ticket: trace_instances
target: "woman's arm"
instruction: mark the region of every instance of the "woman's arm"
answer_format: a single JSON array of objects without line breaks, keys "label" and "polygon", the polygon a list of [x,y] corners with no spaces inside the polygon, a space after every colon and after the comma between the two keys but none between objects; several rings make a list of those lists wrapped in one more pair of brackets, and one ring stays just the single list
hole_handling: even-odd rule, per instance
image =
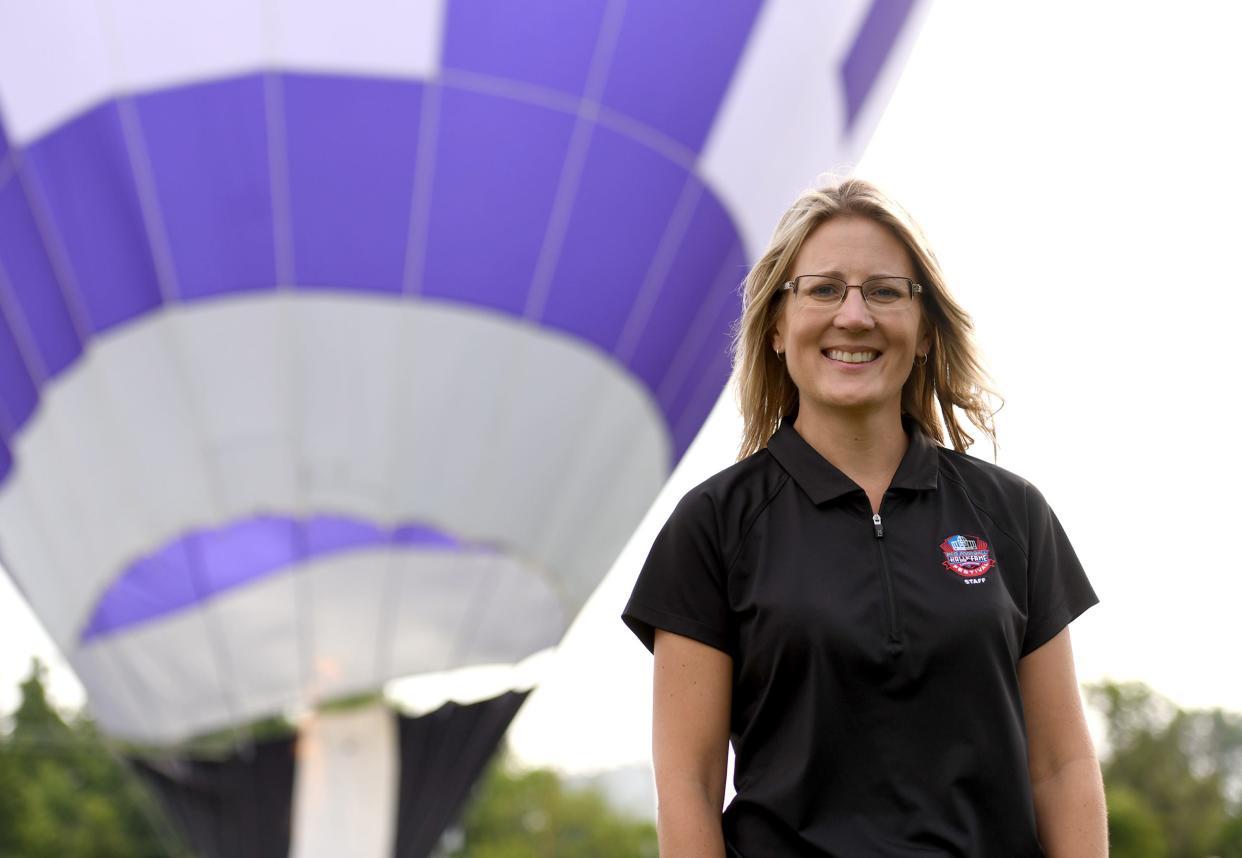
[{"label": "woman's arm", "polygon": [[1105,858],[1108,854],[1105,800],[1100,768],[1082,709],[1068,627],[1018,662],[1018,675],[1028,735],[1028,760],[1039,836],[1048,858]]},{"label": "woman's arm", "polygon": [[686,637],[656,629],[654,645],[653,756],[658,799],[658,833],[660,858],[725,858],[721,819],[726,774],[732,683],[732,659],[726,653]]}]

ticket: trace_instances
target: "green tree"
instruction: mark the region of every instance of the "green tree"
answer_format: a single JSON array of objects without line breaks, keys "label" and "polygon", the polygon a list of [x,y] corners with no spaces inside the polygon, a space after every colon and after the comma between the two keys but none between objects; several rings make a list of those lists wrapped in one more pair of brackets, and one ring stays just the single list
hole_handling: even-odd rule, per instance
[{"label": "green tree", "polygon": [[1218,836],[1213,854],[1221,858],[1242,858],[1242,815],[1238,815],[1225,824]]},{"label": "green tree", "polygon": [[29,677],[21,684],[21,702],[11,718],[12,729],[0,742],[0,788],[4,789],[0,812],[0,855],[27,858],[164,858],[185,855],[159,837],[153,825],[151,801],[127,769],[111,753],[92,723],[85,719],[64,720],[46,698],[44,666],[35,661]]},{"label": "green tree", "polygon": [[0,856],[20,855],[21,842],[19,835],[20,820],[25,816],[25,804],[21,777],[15,761],[6,741],[0,740]]},{"label": "green tree", "polygon": [[1217,709],[1188,711],[1178,708],[1143,684],[1102,682],[1088,687],[1088,696],[1106,720],[1110,751],[1102,766],[1110,813],[1109,827],[1113,858],[1198,858],[1214,854],[1224,856],[1234,849],[1239,858],[1239,816],[1242,805],[1242,716]]},{"label": "green tree", "polygon": [[480,780],[462,820],[464,839],[459,849],[452,853],[455,858],[630,858],[655,858],[657,852],[655,827],[650,822],[632,819],[612,809],[602,794],[593,789],[568,789],[555,772],[544,769],[521,771],[513,766],[507,752],[498,753]]},{"label": "green tree", "polygon": [[1157,818],[1141,795],[1123,786],[1116,786],[1107,790],[1108,831],[1111,857],[1116,858],[1167,858],[1169,852],[1166,840]]}]

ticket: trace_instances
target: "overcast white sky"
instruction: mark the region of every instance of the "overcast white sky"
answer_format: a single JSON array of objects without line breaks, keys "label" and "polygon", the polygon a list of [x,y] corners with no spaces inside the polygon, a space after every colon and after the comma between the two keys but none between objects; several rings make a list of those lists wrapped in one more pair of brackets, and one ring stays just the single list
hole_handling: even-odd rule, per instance
[{"label": "overcast white sky", "polygon": [[[856,173],[883,185],[922,221],[958,298],[974,315],[985,356],[1007,402],[997,421],[1001,445],[998,462],[1035,482],[1057,510],[1102,600],[1072,627],[1081,679],[1140,679],[1185,706],[1242,707],[1238,629],[1242,622],[1242,564],[1227,547],[1242,518],[1233,414],[1242,339],[1242,296],[1236,249],[1242,232],[1242,181],[1237,132],[1242,63],[1235,45],[1242,15],[1232,3],[1082,3],[1005,4],[943,0],[931,8],[894,96]],[[651,658],[618,618],[651,541],[677,500],[690,487],[733,461],[740,425],[732,399],[726,397],[557,653],[528,665],[545,677],[509,732],[513,748],[525,761],[579,772],[649,760]],[[0,575],[0,710],[11,707],[14,687],[34,652],[61,664],[7,581]],[[63,703],[78,703],[81,692],[63,667],[54,674],[54,694]]]}]

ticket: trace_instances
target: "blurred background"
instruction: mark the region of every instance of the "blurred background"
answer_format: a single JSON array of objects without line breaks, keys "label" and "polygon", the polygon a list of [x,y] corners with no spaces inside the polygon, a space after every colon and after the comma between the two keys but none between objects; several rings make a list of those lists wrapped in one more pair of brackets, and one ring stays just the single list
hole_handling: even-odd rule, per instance
[{"label": "blurred background", "polygon": [[[618,618],[653,536],[684,491],[734,460],[741,427],[721,357],[731,298],[704,312],[701,283],[676,298],[683,273],[710,267],[713,294],[729,295],[784,204],[822,172],[862,175],[886,188],[924,225],[958,300],[972,312],[986,361],[1004,397],[995,462],[1035,482],[1058,512],[1102,601],[1072,625],[1079,673],[1108,784],[1114,856],[1242,856],[1242,685],[1235,665],[1242,568],[1215,547],[1242,511],[1233,486],[1242,474],[1227,423],[1241,299],[1234,257],[1242,176],[1232,141],[1241,63],[1231,44],[1242,17],[1226,4],[1046,3],[1032,8],[970,2],[802,4],[769,0],[730,20],[710,12],[669,25],[638,4],[598,4],[586,50],[543,68],[523,52],[509,67],[487,67],[508,45],[536,43],[535,13],[496,25],[487,4],[452,4],[428,26],[448,34],[420,66],[376,29],[349,34],[369,60],[362,72],[438,80],[414,96],[276,75],[289,117],[289,210],[281,215],[279,182],[265,180],[274,284],[314,286],[309,312],[270,310],[315,380],[325,371],[318,336],[353,355],[368,340],[381,343],[323,389],[339,388],[342,404],[376,357],[458,373],[448,386],[419,371],[379,377],[377,388],[418,389],[413,406],[377,412],[424,454],[348,422],[321,436],[272,436],[310,451],[290,503],[213,502],[217,514],[166,521],[146,510],[141,540],[118,544],[68,526],[53,537],[62,574],[103,546],[137,570],[128,587],[149,600],[153,558],[177,568],[174,534],[190,532],[209,558],[281,533],[302,549],[268,564],[305,583],[272,599],[313,613],[315,643],[295,679],[245,678],[244,660],[273,618],[258,603],[228,613],[229,580],[171,599],[171,607],[104,611],[111,571],[39,588],[41,570],[13,560],[35,516],[4,495],[0,590],[0,711],[9,712],[0,777],[0,853],[26,855],[181,855],[197,830],[199,854],[228,854],[225,813],[204,817],[172,797],[178,788],[240,792],[221,767],[253,772],[258,748],[294,740],[385,782],[422,809],[429,789],[451,794],[419,833],[327,814],[339,833],[400,843],[408,855],[654,855],[654,794],[650,770],[650,657]],[[22,83],[54,62],[17,43],[17,6],[0,5],[0,109],[6,136],[0,195],[19,186],[38,236],[62,228],[67,248],[44,264],[62,282],[114,264],[97,246],[143,244],[155,292],[174,281],[188,309],[164,314],[188,355],[261,348],[221,313],[200,329],[189,307],[262,309],[252,291],[256,272],[204,262],[252,233],[202,225],[224,208],[179,210],[173,202],[233,176],[227,139],[204,157],[215,173],[181,184],[169,178],[194,169],[196,118],[231,110],[231,101],[173,103],[204,70],[157,75],[111,103],[116,131],[74,134],[105,94],[52,84],[44,100]],[[14,473],[68,486],[63,497],[108,504],[71,481],[74,466],[106,487],[118,471],[65,452],[91,413],[71,397],[91,361],[70,359],[27,426],[52,425],[50,442],[23,441],[11,399],[3,414]],[[374,230],[390,176],[373,171],[299,198],[299,172],[367,155],[383,167],[387,145],[353,147],[345,138],[389,133],[358,105],[394,110],[406,96],[421,122],[392,131],[391,148],[435,153],[407,166],[390,278]],[[116,331],[154,332],[159,312],[107,319],[83,288],[97,376],[162,390],[148,352]],[[120,195],[86,153],[131,140],[145,131],[152,152],[123,208],[134,229],[92,229],[92,201]],[[158,648],[227,649],[241,638],[221,701],[174,680],[205,662],[155,662]],[[350,683],[350,641],[382,624],[427,618],[408,643],[368,658],[364,681]],[[8,351],[39,351],[11,330],[23,278],[14,215],[0,241]],[[443,490],[408,499],[399,485],[370,498],[329,466],[352,449],[366,468]],[[464,257],[507,282],[520,275],[526,301],[450,292]],[[398,766],[360,762],[362,738],[390,731],[383,755],[435,773],[430,787],[416,787]],[[338,792],[313,792],[301,761],[281,807],[344,807]],[[169,625],[201,602],[205,637],[126,640]],[[370,575],[377,597],[337,633],[330,617]],[[533,189],[542,189],[538,236],[507,227]],[[184,707],[133,691],[145,681],[190,694]],[[703,45],[678,67],[660,66],[679,36]],[[159,801],[112,763],[139,759]],[[395,298],[433,308],[388,327]],[[563,468],[583,478],[534,485],[559,455]],[[455,574],[440,583],[420,564],[449,555]],[[614,509],[587,503],[627,473]],[[581,303],[581,291],[629,294],[626,304]],[[255,105],[271,104],[273,75],[253,80]],[[416,749],[460,747],[440,770]],[[390,590],[395,576],[429,575],[427,588]],[[118,78],[142,75],[113,55],[98,62]],[[487,452],[462,471],[443,462],[467,450]],[[310,55],[289,35],[282,68]],[[30,509],[49,511],[52,496],[26,487]],[[398,345],[417,332],[436,343],[427,353]],[[597,59],[611,31],[616,78]],[[376,705],[407,720],[376,730]],[[221,466],[243,476],[259,461],[242,456]],[[340,127],[315,123],[320,104],[343,117]],[[509,144],[486,156],[468,148],[480,138]],[[316,246],[344,236],[348,252],[336,258]],[[644,198],[650,208],[628,203],[599,217],[606,200]],[[167,479],[167,471],[132,482],[141,493]],[[272,137],[246,156],[268,165]],[[164,238],[150,223],[156,207],[168,215]],[[478,427],[504,427],[514,440],[495,441]],[[107,44],[126,42],[119,12]],[[244,690],[258,700],[252,713],[234,700]],[[303,839],[273,846],[311,855]],[[693,69],[730,57],[701,80]],[[141,278],[122,264],[117,283]],[[468,319],[453,302],[483,308]],[[80,58],[84,36],[63,49]]]}]

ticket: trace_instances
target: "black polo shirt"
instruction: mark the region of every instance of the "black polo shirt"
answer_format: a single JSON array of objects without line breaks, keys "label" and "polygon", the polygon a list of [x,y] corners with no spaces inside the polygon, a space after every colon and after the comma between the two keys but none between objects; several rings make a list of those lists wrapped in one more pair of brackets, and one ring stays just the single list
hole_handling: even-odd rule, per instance
[{"label": "black polo shirt", "polygon": [[766,447],[686,493],[653,545],[622,618],[650,650],[657,626],[725,651],[733,658],[732,735],[736,796],[723,814],[723,830],[730,855],[742,858],[941,855],[1024,858],[1043,855],[1036,832],[1016,664],[1098,600],[1061,526],[1040,493],[1026,481],[996,466],[935,445],[916,428],[876,517],[864,491],[813,449],[786,421]]}]

